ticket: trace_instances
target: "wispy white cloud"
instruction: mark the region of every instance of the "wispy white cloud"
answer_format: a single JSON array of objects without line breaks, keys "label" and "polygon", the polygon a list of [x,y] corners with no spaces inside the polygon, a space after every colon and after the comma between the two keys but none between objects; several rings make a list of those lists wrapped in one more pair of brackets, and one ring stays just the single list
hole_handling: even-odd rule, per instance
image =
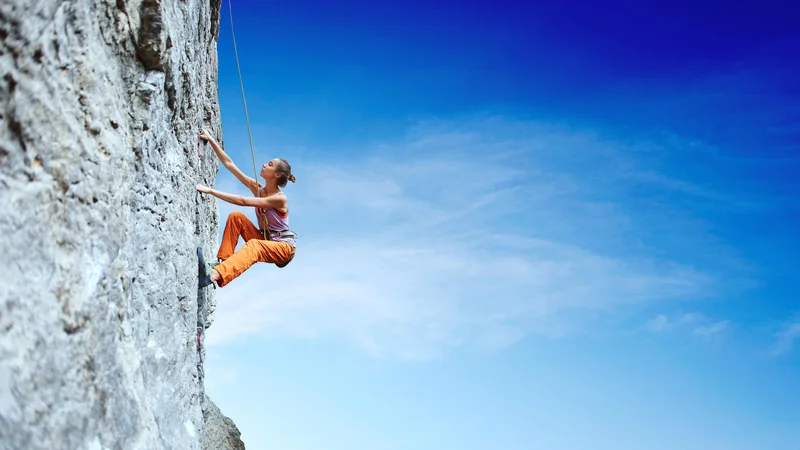
[{"label": "wispy white cloud", "polygon": [[671,328],[670,319],[665,315],[661,314],[654,317],[646,322],[646,328],[651,331],[656,332],[662,332],[666,331]]},{"label": "wispy white cloud", "polygon": [[671,316],[660,314],[652,318],[645,323],[645,327],[650,331],[656,333],[662,333],[679,331],[682,332],[687,332],[697,337],[709,340],[717,339],[732,328],[732,323],[728,320],[718,320],[710,318],[701,313],[694,312]]},{"label": "wispy white cloud", "polygon": [[728,331],[731,327],[731,322],[727,320],[720,321],[716,321],[708,324],[698,326],[694,328],[693,333],[699,336],[710,339],[720,335],[724,332]]},{"label": "wispy white cloud", "polygon": [[798,318],[793,321],[785,325],[781,331],[776,334],[776,343],[774,351],[775,354],[784,354],[792,351],[796,340],[800,337],[800,318]]},{"label": "wispy white cloud", "polygon": [[[657,174],[626,147],[593,134],[538,124],[492,118],[456,123],[430,123],[412,130],[406,140],[382,145],[357,157],[333,158],[329,161],[293,162],[299,183],[288,187],[293,226],[301,235],[296,259],[284,270],[259,264],[218,293],[217,318],[207,337],[210,345],[224,343],[245,335],[313,337],[325,336],[346,337],[374,354],[414,358],[429,358],[452,346],[503,347],[529,334],[558,335],[581,326],[582,313],[611,313],[621,307],[657,302],[694,301],[721,290],[715,270],[701,256],[712,252],[714,264],[724,265],[736,255],[706,232],[687,211],[671,209],[669,222],[664,222],[658,204],[645,207],[636,197],[643,175],[665,195],[674,190],[707,198],[709,190]],[[693,328],[698,335],[718,335],[729,325],[722,322],[701,322]],[[222,220],[234,208],[220,205]]]},{"label": "wispy white cloud", "polygon": [[307,337],[326,335],[346,335],[376,354],[399,353],[407,357],[426,357],[452,345],[506,346],[528,333],[552,334],[571,323],[562,314],[571,310],[601,310],[639,302],[679,299],[697,292],[706,280],[693,271],[655,266],[646,267],[601,257],[562,245],[547,242],[527,243],[526,251],[518,252],[490,237],[483,242],[411,243],[368,240],[361,243],[309,242],[307,254],[298,253],[297,261],[282,271],[260,267],[221,291],[216,326],[208,335],[212,342],[222,342],[245,333]]}]

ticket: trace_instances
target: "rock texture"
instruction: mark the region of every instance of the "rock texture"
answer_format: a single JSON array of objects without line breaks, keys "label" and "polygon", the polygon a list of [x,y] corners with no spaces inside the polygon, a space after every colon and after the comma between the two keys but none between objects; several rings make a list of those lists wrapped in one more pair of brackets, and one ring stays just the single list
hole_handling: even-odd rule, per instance
[{"label": "rock texture", "polygon": [[206,402],[207,407],[204,410],[207,425],[206,428],[204,444],[204,450],[216,450],[220,449],[241,450],[245,450],[244,445],[240,439],[240,433],[238,429],[228,417],[224,416],[215,404],[207,397]]},{"label": "rock texture", "polygon": [[[214,255],[219,220],[214,202],[195,193],[196,183],[213,184],[218,168],[213,152],[205,145],[198,149],[197,135],[201,126],[221,136],[217,91],[217,42],[220,1],[173,0],[4,0],[0,5],[0,241],[4,280],[0,285],[0,449],[202,449],[207,429],[231,428],[230,437],[239,433],[206,398],[203,386],[202,352],[198,349],[213,310],[213,289],[208,300],[197,292],[196,246],[201,245],[207,255]],[[221,420],[206,426],[204,416]]]}]

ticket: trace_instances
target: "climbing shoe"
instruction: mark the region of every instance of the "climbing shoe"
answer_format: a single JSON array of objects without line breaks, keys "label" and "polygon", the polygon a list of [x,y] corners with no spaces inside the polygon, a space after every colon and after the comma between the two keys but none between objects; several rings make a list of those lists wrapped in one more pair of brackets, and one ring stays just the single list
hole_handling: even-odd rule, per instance
[{"label": "climbing shoe", "polygon": [[206,263],[205,266],[205,274],[210,275],[211,271],[217,266],[219,265],[219,262],[214,262],[212,263]]},{"label": "climbing shoe", "polygon": [[203,288],[213,284],[216,286],[216,284],[211,278],[210,274],[204,276],[199,279],[199,288]]},{"label": "climbing shoe", "polygon": [[197,250],[198,260],[198,266],[199,288],[203,288],[213,284],[216,286],[216,284],[211,278],[211,270],[219,263],[213,263],[207,264],[204,258],[202,248],[198,246]]},{"label": "climbing shoe", "polygon": [[295,255],[295,252],[293,251],[288,260],[282,263],[275,263],[275,264],[278,268],[282,268],[287,266],[293,259]]}]

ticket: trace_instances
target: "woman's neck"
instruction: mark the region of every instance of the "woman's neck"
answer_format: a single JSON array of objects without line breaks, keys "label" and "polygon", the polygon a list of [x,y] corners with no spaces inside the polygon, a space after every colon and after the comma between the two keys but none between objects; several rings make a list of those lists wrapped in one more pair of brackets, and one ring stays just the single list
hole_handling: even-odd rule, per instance
[{"label": "woman's neck", "polygon": [[269,196],[269,195],[273,195],[281,191],[279,189],[276,183],[267,183],[263,189],[262,188],[262,192]]}]

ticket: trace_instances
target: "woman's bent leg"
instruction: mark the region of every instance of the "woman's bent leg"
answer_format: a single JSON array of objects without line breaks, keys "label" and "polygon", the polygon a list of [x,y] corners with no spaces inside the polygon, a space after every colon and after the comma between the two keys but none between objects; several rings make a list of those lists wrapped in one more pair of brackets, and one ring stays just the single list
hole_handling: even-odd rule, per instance
[{"label": "woman's bent leg", "polygon": [[253,239],[263,239],[263,237],[255,225],[241,212],[235,211],[228,216],[223,234],[222,241],[217,256],[219,260],[224,260],[230,257],[234,252],[240,236],[247,242]]},{"label": "woman's bent leg", "polygon": [[244,272],[257,262],[274,263],[283,263],[288,261],[292,256],[295,250],[293,246],[285,242],[275,241],[270,241],[259,239],[252,239],[246,242],[244,247],[226,259],[214,268],[220,276],[218,283],[220,287],[224,286]]}]

